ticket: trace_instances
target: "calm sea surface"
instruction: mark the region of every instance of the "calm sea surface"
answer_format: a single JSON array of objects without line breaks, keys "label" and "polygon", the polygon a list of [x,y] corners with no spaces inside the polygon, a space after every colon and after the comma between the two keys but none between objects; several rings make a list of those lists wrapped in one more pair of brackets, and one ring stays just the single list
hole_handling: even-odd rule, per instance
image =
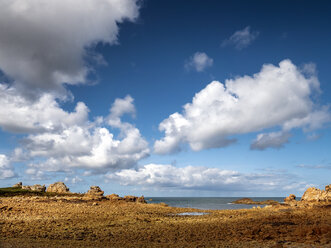
[{"label": "calm sea surface", "polygon": [[[163,202],[170,206],[176,207],[193,208],[201,209],[205,210],[209,209],[213,210],[220,209],[248,209],[258,205],[234,204],[230,203],[236,200],[244,197],[145,197],[148,203],[159,203]],[[248,197],[255,201],[274,200],[282,203],[285,197]]]}]

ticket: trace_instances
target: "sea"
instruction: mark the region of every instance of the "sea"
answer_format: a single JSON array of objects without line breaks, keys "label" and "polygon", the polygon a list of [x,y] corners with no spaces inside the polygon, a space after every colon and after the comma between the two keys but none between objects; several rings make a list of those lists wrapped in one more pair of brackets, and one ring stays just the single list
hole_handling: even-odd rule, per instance
[{"label": "sea", "polygon": [[[232,204],[233,200],[234,201],[245,197],[145,197],[147,203],[160,203],[162,202],[168,205],[173,207],[190,208],[194,208],[204,210],[215,210],[236,209],[249,209],[258,206],[262,207],[265,205],[258,205],[236,204]],[[279,202],[283,202],[285,197],[248,197],[255,201],[274,200]]]}]

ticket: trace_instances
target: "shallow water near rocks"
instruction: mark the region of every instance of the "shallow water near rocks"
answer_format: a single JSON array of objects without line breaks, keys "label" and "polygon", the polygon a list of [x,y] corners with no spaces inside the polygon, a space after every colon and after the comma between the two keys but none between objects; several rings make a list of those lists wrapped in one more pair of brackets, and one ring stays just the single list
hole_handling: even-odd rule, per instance
[{"label": "shallow water near rocks", "polygon": [[[207,210],[211,210],[234,209],[248,209],[259,206],[262,207],[266,205],[257,205],[235,204],[230,204],[231,202],[240,199],[244,197],[145,197],[148,203],[160,203],[162,202],[172,207],[193,208]],[[284,197],[248,197],[255,201],[274,200],[279,202],[283,202]]]},{"label": "shallow water near rocks", "polygon": [[179,213],[176,215],[181,216],[200,216],[209,214],[210,213],[202,212],[182,212],[184,213]]}]

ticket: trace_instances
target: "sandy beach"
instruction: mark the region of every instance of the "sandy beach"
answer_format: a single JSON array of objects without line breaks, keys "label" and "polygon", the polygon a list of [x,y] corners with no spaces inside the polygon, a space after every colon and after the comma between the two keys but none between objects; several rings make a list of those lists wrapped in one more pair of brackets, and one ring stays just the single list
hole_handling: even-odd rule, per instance
[{"label": "sandy beach", "polygon": [[[196,209],[178,208],[171,207],[160,204],[147,204],[131,202],[103,200],[99,201],[85,200],[78,197],[29,197],[17,196],[0,198],[0,247],[6,248],[13,247],[166,247],[331,247],[331,215],[330,206],[319,206],[304,208],[285,206],[274,206],[244,210],[215,210],[201,211]],[[185,212],[198,212],[209,213],[201,216],[176,215]]]}]

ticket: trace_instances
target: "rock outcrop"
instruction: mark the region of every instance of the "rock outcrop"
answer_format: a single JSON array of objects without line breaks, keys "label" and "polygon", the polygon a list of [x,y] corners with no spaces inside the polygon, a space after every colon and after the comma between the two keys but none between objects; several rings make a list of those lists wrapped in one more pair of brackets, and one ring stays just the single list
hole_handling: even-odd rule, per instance
[{"label": "rock outcrop", "polygon": [[36,185],[32,185],[31,188],[32,191],[45,192],[46,190],[46,186],[45,185],[35,184]]},{"label": "rock outcrop", "polygon": [[296,196],[294,194],[290,194],[289,196],[284,199],[284,203],[291,206],[297,206]]},{"label": "rock outcrop", "polygon": [[104,198],[104,191],[101,190],[99,186],[91,186],[87,193],[84,196],[85,199],[90,200],[100,200]]},{"label": "rock outcrop", "polygon": [[147,203],[144,197],[145,196],[140,196],[142,197],[138,197],[137,200],[138,203]]},{"label": "rock outcrop", "polygon": [[22,188],[22,182],[19,182],[15,184],[11,187],[18,188]]},{"label": "rock outcrop", "polygon": [[294,201],[296,201],[296,196],[294,194],[290,194],[289,196],[284,199],[285,204],[286,203]]},{"label": "rock outcrop", "polygon": [[325,187],[325,190],[321,190],[314,187],[308,188],[303,195],[301,199],[301,202],[308,203],[331,203],[331,184]]},{"label": "rock outcrop", "polygon": [[230,203],[237,204],[252,204],[253,202],[253,200],[249,198],[241,198],[243,199],[239,199],[232,202]]},{"label": "rock outcrop", "polygon": [[112,195],[107,195],[106,198],[112,201],[119,201],[130,202],[143,203],[147,203],[144,197],[144,196],[139,197],[135,196],[128,195],[123,197],[123,198],[116,194],[110,194]]},{"label": "rock outcrop", "polygon": [[279,202],[272,200],[259,201],[255,201],[249,198],[241,198],[243,199],[239,199],[232,202],[234,204],[240,204],[257,205],[275,205],[279,204]]},{"label": "rock outcrop", "polygon": [[120,201],[124,199],[122,197],[118,197],[120,196],[116,194],[110,194],[112,195],[107,195],[106,198],[112,201]]},{"label": "rock outcrop", "polygon": [[69,188],[62,182],[55,182],[57,183],[50,184],[47,189],[47,192],[60,193],[70,193]]},{"label": "rock outcrop", "polygon": [[124,196],[123,199],[127,202],[135,202],[137,198],[136,196],[126,195],[128,196]]},{"label": "rock outcrop", "polygon": [[300,201],[296,201],[296,197],[292,194],[283,200],[285,204],[294,207],[302,207],[302,208],[318,206],[329,205],[331,204],[331,184],[326,186],[325,185],[325,190],[321,190],[314,187],[311,187],[306,190],[302,196]]},{"label": "rock outcrop", "polygon": [[33,185],[29,185],[20,187],[24,190],[29,190],[37,192],[45,192],[46,190],[46,186],[44,185],[37,184]]},{"label": "rock outcrop", "polygon": [[144,200],[144,196],[139,197],[135,196],[127,195],[129,196],[125,196],[123,197],[124,201],[129,202],[145,203],[146,203],[145,198]]}]

